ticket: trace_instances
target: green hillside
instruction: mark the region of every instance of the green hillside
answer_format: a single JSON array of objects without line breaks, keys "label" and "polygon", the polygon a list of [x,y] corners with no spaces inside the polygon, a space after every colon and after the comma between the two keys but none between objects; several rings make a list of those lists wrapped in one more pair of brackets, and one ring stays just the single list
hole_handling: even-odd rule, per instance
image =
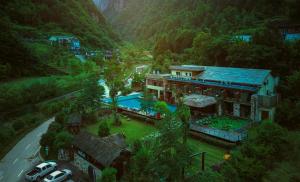
[{"label": "green hillside", "polygon": [[[184,63],[191,64],[212,65],[241,67],[268,68],[273,70],[275,74],[285,75],[293,72],[295,67],[300,67],[299,62],[299,54],[295,52],[299,49],[299,43],[293,43],[287,44],[282,41],[282,36],[277,25],[284,24],[294,24],[299,23],[299,1],[292,0],[280,1],[260,0],[256,1],[244,0],[213,0],[209,1],[199,0],[171,0],[167,1],[159,0],[129,0],[125,8],[121,13],[109,18],[116,30],[119,30],[121,36],[130,40],[142,42],[147,46],[152,48],[156,61],[157,68],[164,70],[171,64],[180,64]],[[252,35],[252,41],[248,43],[232,40],[235,35]]]},{"label": "green hillside", "polygon": [[91,0],[70,0],[66,1],[52,0],[13,0],[11,1],[1,1],[0,6],[1,10],[0,14],[1,18],[0,22],[1,30],[0,41],[1,39],[0,52],[0,67],[1,79],[35,75],[40,74],[44,67],[44,65],[38,64],[40,62],[40,58],[32,48],[30,43],[41,42],[45,45],[49,36],[52,35],[74,35],[81,41],[82,46],[92,49],[108,49],[115,46],[119,38],[114,34],[102,15],[95,7]]}]

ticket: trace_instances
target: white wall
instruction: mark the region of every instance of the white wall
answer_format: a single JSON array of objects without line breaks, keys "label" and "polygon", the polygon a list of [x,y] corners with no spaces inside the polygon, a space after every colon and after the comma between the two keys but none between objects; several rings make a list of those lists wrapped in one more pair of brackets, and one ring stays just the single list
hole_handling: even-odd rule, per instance
[{"label": "white wall", "polygon": [[173,70],[171,72],[172,77],[173,76],[177,76],[177,74],[175,73],[180,72],[180,76],[183,77],[192,77],[192,72],[187,71]]},{"label": "white wall", "polygon": [[278,84],[278,79],[273,77],[272,75],[269,75],[266,80],[267,84],[262,86],[258,92],[258,95],[267,95],[268,92],[270,94],[268,95],[272,95],[276,94],[276,87]]},{"label": "white wall", "polygon": [[74,153],[74,160],[73,162],[75,166],[76,166],[85,173],[88,174],[88,167],[91,166],[94,168],[96,175],[97,180],[100,179],[101,179],[102,173],[102,171],[96,167],[95,166],[84,159],[76,153]]}]

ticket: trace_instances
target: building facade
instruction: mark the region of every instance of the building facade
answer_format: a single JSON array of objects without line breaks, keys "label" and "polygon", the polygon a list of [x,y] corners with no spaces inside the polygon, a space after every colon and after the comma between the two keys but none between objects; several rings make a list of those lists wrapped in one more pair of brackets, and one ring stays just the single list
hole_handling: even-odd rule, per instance
[{"label": "building facade", "polygon": [[170,66],[170,74],[148,74],[146,78],[146,88],[157,97],[157,99],[165,101],[172,104],[176,103],[176,95],[180,94],[184,96],[184,103],[190,107],[192,113],[192,117],[197,118],[209,115],[227,115],[246,119],[250,119],[254,121],[269,120],[274,120],[275,108],[278,100],[278,96],[276,92],[276,87],[278,84],[278,78],[273,77],[270,70],[222,67],[185,65],[179,66]]}]

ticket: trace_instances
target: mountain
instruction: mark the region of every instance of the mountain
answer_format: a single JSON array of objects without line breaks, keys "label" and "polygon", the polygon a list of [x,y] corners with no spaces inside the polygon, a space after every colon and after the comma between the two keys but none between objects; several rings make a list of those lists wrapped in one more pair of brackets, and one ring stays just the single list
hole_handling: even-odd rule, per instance
[{"label": "mountain", "polygon": [[119,13],[114,13],[110,19],[109,19],[116,30],[120,30],[122,37],[126,37],[135,40],[148,40],[152,41],[156,40],[157,36],[164,34],[170,35],[170,37],[175,37],[184,29],[195,31],[204,30],[209,31],[215,34],[246,33],[252,30],[248,30],[254,27],[254,28],[267,21],[274,19],[287,19],[299,22],[300,1],[294,0],[259,0],[255,1],[251,0],[186,0],[179,0],[127,0],[126,5]]},{"label": "mountain", "polygon": [[115,13],[116,14],[117,14],[122,11],[125,7],[127,3],[127,0],[93,0],[94,4],[96,5],[98,9],[108,17],[113,17]]},{"label": "mountain", "polygon": [[109,49],[115,46],[119,40],[116,34],[111,29],[110,25],[108,25],[103,15],[97,9],[91,0],[69,0],[65,1],[57,0],[12,0],[10,1],[0,1],[0,6],[1,10],[0,14],[1,18],[0,23],[2,32],[0,36],[1,43],[0,48],[0,71],[1,75],[5,74],[9,75],[6,77],[12,77],[32,74],[38,65],[37,64],[38,60],[33,55],[31,50],[26,45],[26,43],[31,42],[47,40],[50,35],[74,35],[79,39],[84,47],[95,49]]},{"label": "mountain", "polygon": [[[298,58],[300,56],[297,51],[300,44],[286,44],[283,39],[283,29],[278,26],[285,27],[293,26],[300,22],[298,17],[300,17],[300,1],[296,0],[185,0],[128,0],[122,10],[113,14],[109,19],[114,29],[119,31],[121,38],[139,43],[144,46],[152,48],[155,61],[154,67],[163,71],[167,69],[170,64],[191,64],[257,68],[272,69],[275,74],[288,74],[295,70],[295,65],[299,65]],[[248,42],[234,39],[235,37],[252,37]]]}]

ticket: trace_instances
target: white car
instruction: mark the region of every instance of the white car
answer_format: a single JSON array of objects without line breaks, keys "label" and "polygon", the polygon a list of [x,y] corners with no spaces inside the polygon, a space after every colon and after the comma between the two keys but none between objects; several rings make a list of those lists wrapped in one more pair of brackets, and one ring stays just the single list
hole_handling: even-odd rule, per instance
[{"label": "white car", "polygon": [[50,174],[45,178],[44,179],[43,181],[46,182],[61,182],[67,179],[70,179],[72,175],[72,171],[68,169],[64,169],[62,170],[58,170],[54,172],[53,172]]},{"label": "white car", "polygon": [[25,180],[30,181],[38,181],[44,176],[57,169],[57,164],[54,162],[44,162],[38,165],[25,175]]}]

